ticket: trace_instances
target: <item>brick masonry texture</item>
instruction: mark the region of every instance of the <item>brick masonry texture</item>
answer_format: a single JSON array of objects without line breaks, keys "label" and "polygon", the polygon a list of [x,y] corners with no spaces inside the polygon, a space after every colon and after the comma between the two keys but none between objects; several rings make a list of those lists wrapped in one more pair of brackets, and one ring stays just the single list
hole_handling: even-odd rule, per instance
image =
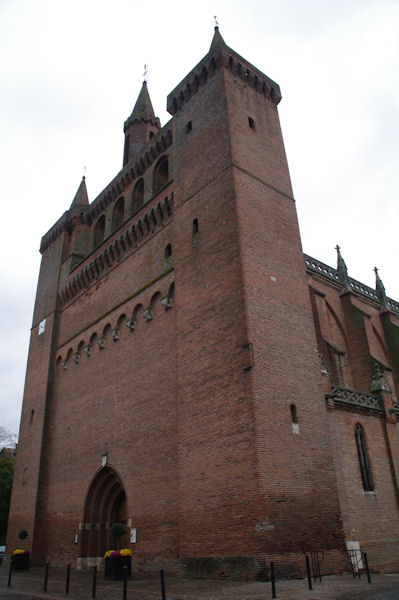
[{"label": "brick masonry texture", "polygon": [[[167,99],[173,119],[160,131],[154,118],[130,120],[125,135],[130,152],[120,173],[90,206],[85,200],[83,180],[77,200],[42,240],[42,261],[35,306],[7,543],[7,550],[18,546],[17,531],[26,528],[33,562],[86,566],[99,562],[105,551],[118,542],[108,532],[111,522],[122,522],[127,530],[136,529],[136,543],[125,534],[120,543],[133,549],[135,569],[151,571],[161,566],[179,574],[260,578],[272,559],[286,575],[298,573],[304,552],[324,550],[326,571],[339,571],[347,566],[346,543],[357,542],[368,552],[371,568],[382,571],[399,567],[398,467],[399,312],[382,291],[368,295],[352,285],[341,269],[306,267],[277,110],[279,87],[225,44],[217,29],[209,52]],[[368,464],[360,465],[354,429],[360,425]],[[364,490],[361,468],[368,469],[374,489]],[[100,244],[95,237],[102,215],[105,219]],[[141,178],[142,199],[136,203],[135,186]],[[45,331],[39,335],[39,324],[45,320]],[[150,101],[145,89],[142,102]]]}]

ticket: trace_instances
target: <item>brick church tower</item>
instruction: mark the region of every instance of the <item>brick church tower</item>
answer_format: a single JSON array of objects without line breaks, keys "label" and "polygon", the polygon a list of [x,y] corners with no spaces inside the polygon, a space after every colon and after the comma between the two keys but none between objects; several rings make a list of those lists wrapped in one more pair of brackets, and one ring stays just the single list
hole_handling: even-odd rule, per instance
[{"label": "brick church tower", "polygon": [[148,570],[160,566],[191,574],[228,574],[251,576],[261,573],[266,561],[275,560],[292,573],[307,550],[323,550],[330,565],[341,565],[345,547],[339,490],[328,421],[325,382],[320,374],[319,347],[309,295],[309,286],[277,109],[281,96],[279,86],[226,45],[217,27],[208,53],[168,96],[167,106],[172,118],[162,129],[154,113],[146,83],[126,124],[123,169],[90,205],[84,179],[70,208],[41,240],[42,263],[35,306],[7,546],[14,547],[18,530],[26,528],[34,562],[73,563],[80,567],[101,563],[102,554],[116,543],[110,536],[110,523],[122,522],[127,532],[122,542],[133,550],[135,563]]}]

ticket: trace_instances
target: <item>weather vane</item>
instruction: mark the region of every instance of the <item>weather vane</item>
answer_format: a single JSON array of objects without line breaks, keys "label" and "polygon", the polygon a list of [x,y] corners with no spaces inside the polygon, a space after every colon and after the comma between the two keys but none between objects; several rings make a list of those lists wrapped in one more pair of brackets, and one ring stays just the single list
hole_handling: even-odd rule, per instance
[{"label": "weather vane", "polygon": [[146,84],[148,81],[148,65],[146,64],[145,63],[144,68],[143,79]]},{"label": "weather vane", "polygon": [[214,19],[214,26],[217,27],[219,26],[219,24],[217,20],[217,16],[215,14]]}]

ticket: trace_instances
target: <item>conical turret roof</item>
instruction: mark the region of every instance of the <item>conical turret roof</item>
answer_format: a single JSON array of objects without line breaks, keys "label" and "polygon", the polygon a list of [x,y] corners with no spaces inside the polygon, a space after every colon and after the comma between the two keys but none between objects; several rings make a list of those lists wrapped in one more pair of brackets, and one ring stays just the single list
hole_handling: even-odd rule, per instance
[{"label": "conical turret roof", "polygon": [[83,176],[82,180],[78,189],[71,205],[70,210],[78,207],[80,208],[89,206],[89,202],[86,185],[85,178],[85,176]]},{"label": "conical turret roof", "polygon": [[140,92],[136,102],[129,120],[142,120],[149,121],[155,119],[155,115],[148,90],[147,83],[148,82],[144,81]]}]

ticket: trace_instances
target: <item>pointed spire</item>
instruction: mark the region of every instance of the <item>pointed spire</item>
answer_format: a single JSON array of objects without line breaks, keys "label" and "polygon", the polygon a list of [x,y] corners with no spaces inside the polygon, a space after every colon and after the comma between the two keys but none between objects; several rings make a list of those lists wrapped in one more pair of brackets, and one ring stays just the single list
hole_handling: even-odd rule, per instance
[{"label": "pointed spire", "polygon": [[345,262],[341,254],[339,245],[338,244],[335,248],[337,251],[337,270],[339,278],[342,284],[345,289],[350,289],[350,280],[348,274],[348,270]]},{"label": "pointed spire", "polygon": [[385,288],[381,279],[379,276],[377,267],[374,268],[374,269],[376,277],[376,291],[379,299],[385,308],[386,306],[387,308],[387,299],[386,295]]},{"label": "pointed spire", "polygon": [[71,205],[70,210],[89,206],[89,202],[86,185],[85,180],[85,176],[83,176],[82,180],[78,189]]},{"label": "pointed spire", "polygon": [[143,80],[143,84],[129,120],[143,120],[148,121],[155,120],[155,115],[151,101],[147,86],[147,82]]},{"label": "pointed spire", "polygon": [[215,25],[214,31],[214,35],[212,40],[209,52],[210,52],[221,46],[224,47],[226,46],[224,40],[219,31],[219,26]]}]

